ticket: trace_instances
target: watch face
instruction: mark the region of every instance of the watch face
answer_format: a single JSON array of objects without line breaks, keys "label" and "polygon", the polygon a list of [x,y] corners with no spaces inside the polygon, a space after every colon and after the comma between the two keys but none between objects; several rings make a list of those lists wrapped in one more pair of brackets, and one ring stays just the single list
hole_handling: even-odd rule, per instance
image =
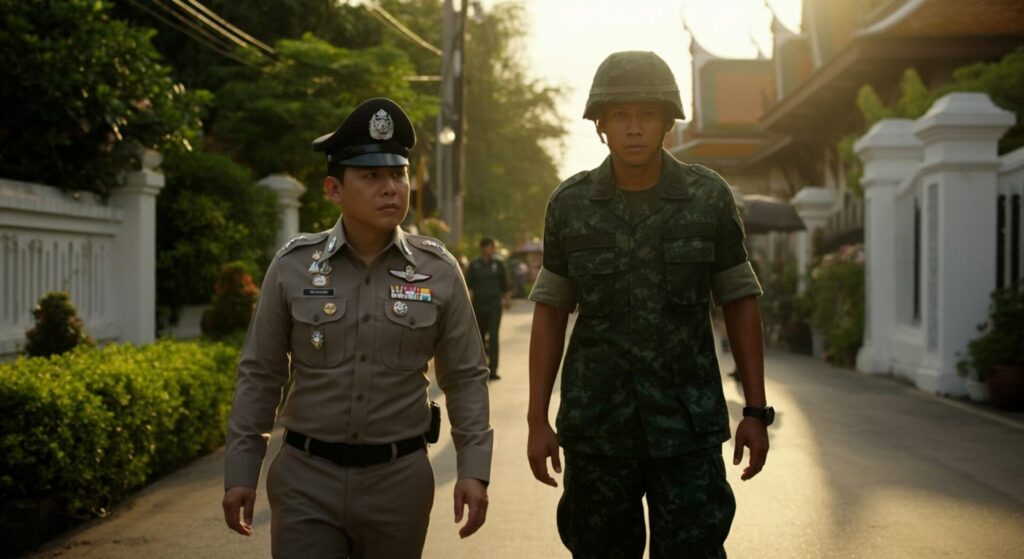
[{"label": "watch face", "polygon": [[775,418],[775,409],[771,406],[765,407],[765,413],[766,425],[770,425],[774,422]]}]

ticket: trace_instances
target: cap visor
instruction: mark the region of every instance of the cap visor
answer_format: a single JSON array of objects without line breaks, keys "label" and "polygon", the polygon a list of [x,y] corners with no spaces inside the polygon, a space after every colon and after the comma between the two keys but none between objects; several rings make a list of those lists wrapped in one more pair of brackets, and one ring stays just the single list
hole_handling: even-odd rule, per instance
[{"label": "cap visor", "polygon": [[341,161],[340,164],[347,166],[370,167],[399,166],[408,166],[409,162],[407,158],[397,154],[387,153],[373,153],[369,154],[364,154]]}]

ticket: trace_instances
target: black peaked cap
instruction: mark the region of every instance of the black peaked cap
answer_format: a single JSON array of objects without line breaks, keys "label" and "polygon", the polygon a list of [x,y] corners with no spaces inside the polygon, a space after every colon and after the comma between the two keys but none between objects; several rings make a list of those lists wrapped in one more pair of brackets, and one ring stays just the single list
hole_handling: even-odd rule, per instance
[{"label": "black peaked cap", "polygon": [[414,128],[408,116],[396,102],[386,98],[374,98],[365,101],[355,108],[337,129],[314,140],[312,146],[315,151],[325,152],[329,166],[336,165],[368,167],[409,165],[408,156],[416,141]]}]

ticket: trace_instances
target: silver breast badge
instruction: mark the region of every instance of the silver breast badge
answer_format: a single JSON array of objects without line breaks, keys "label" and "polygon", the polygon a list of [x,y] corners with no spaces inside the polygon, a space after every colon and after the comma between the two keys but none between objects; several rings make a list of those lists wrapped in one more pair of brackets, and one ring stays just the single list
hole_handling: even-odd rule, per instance
[{"label": "silver breast badge", "polygon": [[393,310],[396,316],[405,316],[408,312],[408,306],[405,302],[401,301],[396,301],[393,305]]},{"label": "silver breast badge", "polygon": [[324,340],[324,336],[322,332],[318,329],[314,329],[311,334],[310,341],[315,350],[320,350],[323,344]]}]

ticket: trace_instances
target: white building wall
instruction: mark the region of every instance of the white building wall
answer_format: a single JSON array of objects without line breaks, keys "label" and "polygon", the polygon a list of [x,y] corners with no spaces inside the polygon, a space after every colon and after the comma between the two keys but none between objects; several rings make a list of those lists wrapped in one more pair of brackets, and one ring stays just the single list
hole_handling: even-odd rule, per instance
[{"label": "white building wall", "polygon": [[[1024,157],[1018,153],[997,157],[997,140],[1014,121],[1013,114],[996,107],[986,95],[975,93],[954,93],[939,99],[925,116],[915,122],[885,121],[879,123],[856,145],[865,165],[868,206],[866,241],[867,306],[866,343],[858,359],[858,367],[867,372],[893,371],[914,381],[919,388],[936,394],[963,395],[964,381],[956,372],[957,355],[976,334],[975,326],[987,318],[989,295],[996,286],[997,257],[996,244],[996,202],[998,193],[1022,182],[1011,177],[1024,177]],[[918,149],[908,132],[920,143]]]}]

